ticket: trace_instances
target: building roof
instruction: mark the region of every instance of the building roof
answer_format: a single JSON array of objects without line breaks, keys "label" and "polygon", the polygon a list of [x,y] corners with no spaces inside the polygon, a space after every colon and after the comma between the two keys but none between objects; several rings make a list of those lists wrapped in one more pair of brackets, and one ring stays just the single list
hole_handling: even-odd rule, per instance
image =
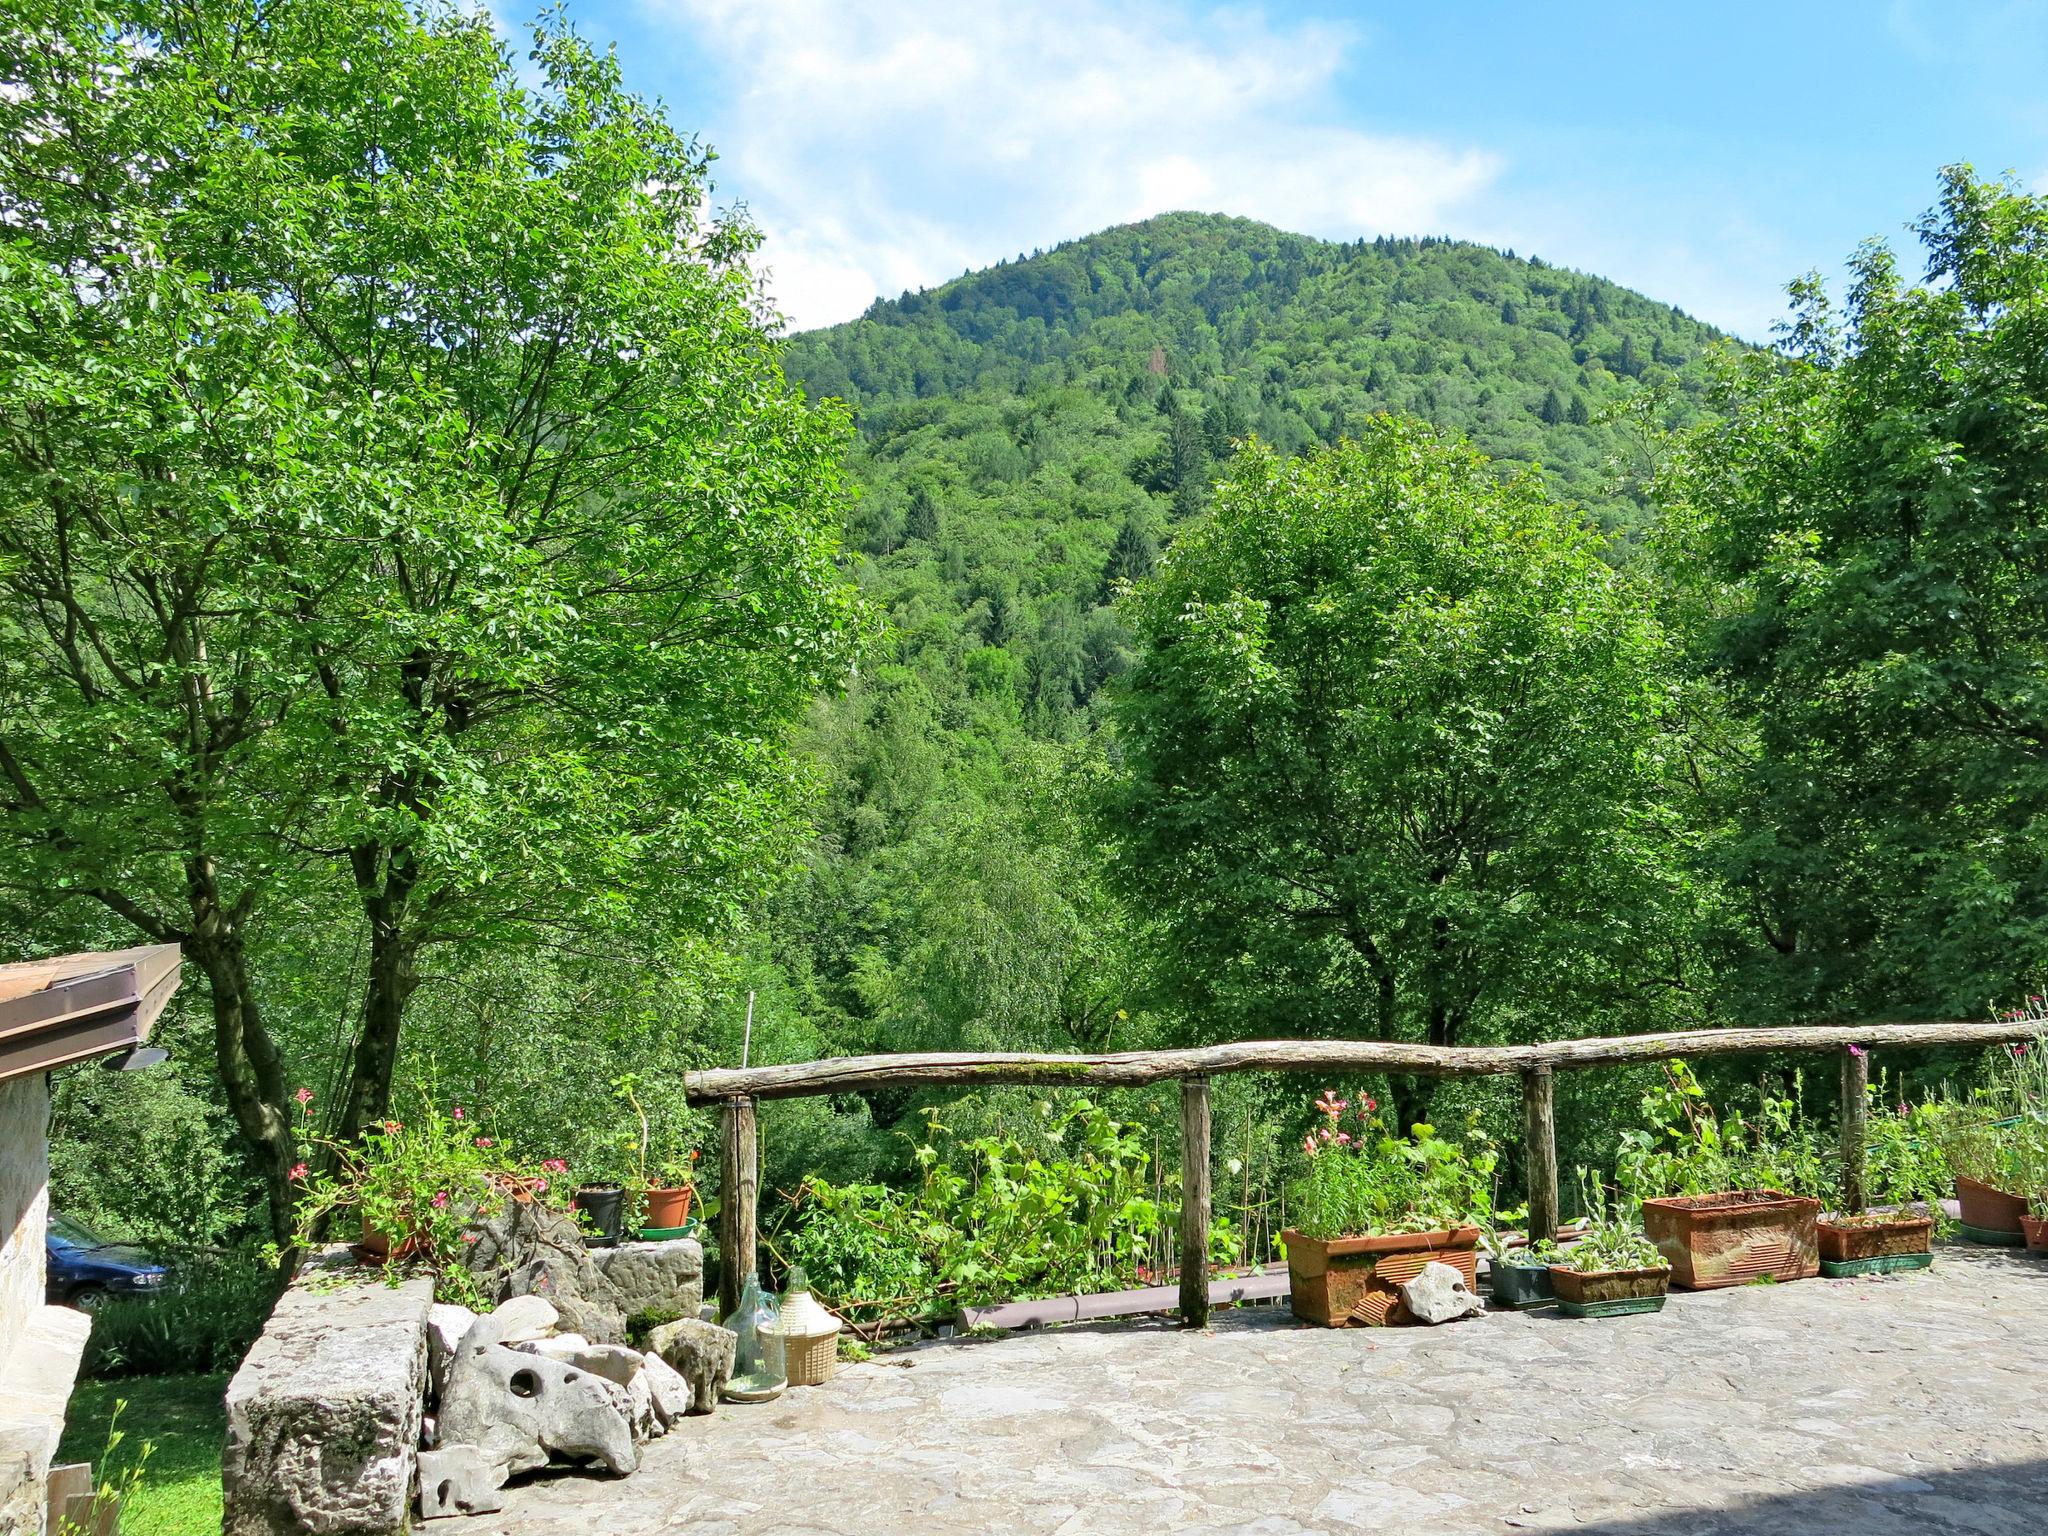
[{"label": "building roof", "polygon": [[0,966],[0,1080],[33,1074],[142,1044],[179,982],[181,953],[178,945],[167,944],[112,951],[82,953]]}]

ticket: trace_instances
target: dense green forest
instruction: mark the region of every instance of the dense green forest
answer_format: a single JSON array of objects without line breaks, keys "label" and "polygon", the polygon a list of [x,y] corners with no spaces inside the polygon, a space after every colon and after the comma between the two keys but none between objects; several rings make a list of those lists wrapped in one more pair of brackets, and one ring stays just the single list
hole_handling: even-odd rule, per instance
[{"label": "dense green forest", "polygon": [[[302,1165],[418,1100],[458,1096],[528,1154],[595,1176],[632,1174],[638,1105],[673,1154],[708,1134],[680,1099],[685,1068],[856,1051],[981,1047],[1097,1050],[1265,1035],[1377,1035],[1460,1043],[1823,1017],[1975,1015],[2024,994],[2048,960],[2041,413],[2048,206],[2016,187],[1950,171],[1923,231],[1924,272],[1868,247],[1845,308],[1801,282],[1782,347],[1744,350],[1665,304],[1536,259],[1443,239],[1312,240],[1239,219],[1172,213],[900,297],[832,330],[777,336],[748,221],[705,213],[711,158],[558,19],[538,29],[532,88],[486,22],[389,0],[237,0],[83,13],[40,0],[6,33],[0,126],[0,693],[0,942],[19,952],[177,941],[189,961],[163,1076],[69,1075],[56,1095],[56,1199],[109,1228],[198,1243],[288,1235]],[[1004,1093],[939,1103],[882,1093],[773,1105],[764,1115],[767,1187],[907,1177],[917,1137],[1103,1123]],[[1299,1083],[1219,1084],[1217,1137],[1245,1194],[1277,1188],[1308,1112]],[[1562,1090],[1563,1158],[1605,1167],[1647,1083],[1616,1073]],[[1512,1132],[1506,1088],[1388,1083],[1398,1115]],[[1114,1095],[1133,1148],[1173,1156],[1164,1096]]]}]

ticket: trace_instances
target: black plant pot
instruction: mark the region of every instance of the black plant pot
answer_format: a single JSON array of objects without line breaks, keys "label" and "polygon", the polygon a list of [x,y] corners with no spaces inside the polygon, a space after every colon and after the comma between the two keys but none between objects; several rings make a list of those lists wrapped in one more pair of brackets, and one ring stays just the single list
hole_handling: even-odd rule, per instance
[{"label": "black plant pot", "polygon": [[618,1186],[585,1186],[577,1189],[572,1199],[572,1208],[585,1214],[597,1230],[597,1237],[592,1240],[606,1247],[619,1242],[623,1234],[625,1190]]},{"label": "black plant pot", "polygon": [[1490,1270],[1492,1300],[1495,1307],[1522,1310],[1554,1304],[1556,1298],[1548,1268],[1494,1264]]}]

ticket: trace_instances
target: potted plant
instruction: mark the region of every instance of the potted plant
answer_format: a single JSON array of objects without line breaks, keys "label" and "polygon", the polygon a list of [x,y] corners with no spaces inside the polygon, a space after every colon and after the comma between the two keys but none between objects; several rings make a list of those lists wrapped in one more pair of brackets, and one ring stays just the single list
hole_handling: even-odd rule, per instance
[{"label": "potted plant", "polygon": [[[1963,1101],[1950,1103],[1934,1129],[1955,1181],[1962,1237],[1975,1242],[1994,1245],[2017,1245],[2024,1241],[2023,1220],[2029,1216],[2029,1201],[2048,1179],[2048,1053],[2018,1043],[1995,1053],[1986,1083]],[[2041,1005],[2033,1000],[2028,1011],[2014,1010],[2001,1015],[2008,1019],[2031,1018]]]},{"label": "potted plant", "polygon": [[1673,1271],[1658,1249],[1621,1204],[1609,1202],[1597,1181],[1581,1171],[1588,1218],[1585,1234],[1548,1270],[1560,1310],[1570,1317],[1597,1318],[1662,1310]]},{"label": "potted plant", "polygon": [[1764,1097],[1754,1124],[1737,1112],[1718,1116],[1684,1063],[1667,1063],[1665,1083],[1645,1095],[1643,1108],[1649,1127],[1623,1132],[1618,1171],[1624,1195],[1640,1204],[1642,1227],[1671,1269],[1670,1283],[1686,1290],[1740,1285],[1762,1278],[1786,1281],[1814,1276],[1819,1268],[1817,1225],[1822,1202],[1808,1194],[1786,1191],[1786,1183],[1820,1188],[1828,1161],[1797,1112],[1797,1098]]},{"label": "potted plant", "polygon": [[1561,1251],[1554,1242],[1523,1243],[1498,1249],[1489,1241],[1489,1274],[1492,1304],[1497,1307],[1512,1310],[1528,1310],[1553,1304],[1556,1299],[1549,1267],[1558,1260]]},{"label": "potted plant", "polygon": [[[310,1247],[337,1216],[353,1221],[359,1234],[357,1255],[377,1262],[415,1265],[435,1273],[437,1293],[445,1300],[469,1301],[473,1287],[461,1262],[464,1232],[480,1217],[503,1209],[511,1186],[546,1182],[514,1162],[509,1146],[481,1129],[459,1104],[444,1113],[423,1090],[404,1119],[390,1118],[367,1127],[360,1141],[344,1144],[310,1132],[301,1138],[310,1155],[323,1152],[327,1167],[317,1171],[302,1160],[289,1173],[300,1194],[295,1209],[295,1246]],[[313,1112],[313,1094],[302,1088],[296,1098],[309,1120]]]},{"label": "potted plant", "polygon": [[658,1162],[649,1169],[647,1182],[642,1194],[642,1214],[643,1236],[655,1233],[671,1234],[682,1228],[688,1220],[695,1192],[694,1169],[700,1153],[692,1148],[686,1157]]},{"label": "potted plant", "polygon": [[2022,1218],[2022,1227],[2027,1253],[2037,1256],[2048,1256],[2048,1192],[2037,1192],[2029,1201],[2029,1214]]},{"label": "potted plant", "polygon": [[1432,1127],[1418,1123],[1411,1137],[1394,1137],[1380,1121],[1374,1100],[1360,1097],[1354,1114],[1345,1115],[1351,1104],[1326,1090],[1314,1105],[1323,1122],[1304,1137],[1305,1170],[1288,1189],[1288,1207],[1296,1221],[1282,1236],[1290,1275],[1290,1303],[1296,1318],[1326,1326],[1377,1325],[1403,1321],[1398,1288],[1431,1261],[1449,1264],[1474,1286],[1480,1220],[1490,1219],[1489,1177],[1498,1158],[1474,1130],[1472,1150],[1436,1136]]},{"label": "potted plant", "polygon": [[1819,1220],[1817,1232],[1821,1274],[1832,1279],[1924,1268],[1933,1264],[1932,1239],[1947,1219],[1939,1203],[1949,1184],[1948,1169],[1931,1132],[1944,1111],[1935,1103],[1887,1108],[1882,1083],[1869,1084],[1864,1150],[1866,1188],[1875,1208],[1860,1213],[1828,1213]]}]

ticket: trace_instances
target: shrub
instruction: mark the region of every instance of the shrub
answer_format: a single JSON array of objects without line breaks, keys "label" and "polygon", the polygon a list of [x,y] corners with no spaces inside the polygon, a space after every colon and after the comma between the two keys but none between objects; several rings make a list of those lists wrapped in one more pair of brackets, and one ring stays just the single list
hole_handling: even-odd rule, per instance
[{"label": "shrub", "polygon": [[172,1260],[166,1284],[153,1298],[110,1298],[95,1312],[84,1368],[87,1375],[98,1377],[234,1371],[262,1330],[283,1285],[276,1266],[255,1250],[233,1250],[218,1254],[193,1255]]}]

